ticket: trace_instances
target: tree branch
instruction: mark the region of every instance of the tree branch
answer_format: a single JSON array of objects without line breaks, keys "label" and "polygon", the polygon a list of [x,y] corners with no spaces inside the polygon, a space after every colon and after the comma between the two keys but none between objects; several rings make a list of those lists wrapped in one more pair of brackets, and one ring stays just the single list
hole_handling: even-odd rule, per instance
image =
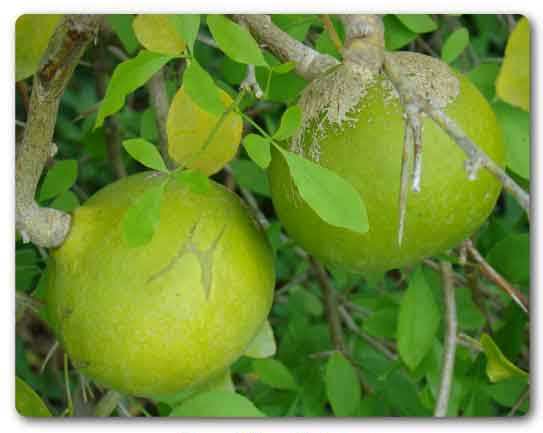
[{"label": "tree branch", "polygon": [[52,151],[52,142],[60,99],[66,86],[88,43],[94,39],[98,29],[99,15],[67,15],[56,30],[50,42],[41,65],[34,77],[33,86],[26,126],[22,142],[17,150],[16,165],[16,227],[20,232],[24,241],[31,241],[41,247],[55,247],[61,244],[69,231],[71,219],[70,215],[55,209],[40,208],[33,198],[44,166]]},{"label": "tree branch", "polygon": [[342,54],[345,61],[350,61],[357,64],[362,65],[376,73],[380,70],[384,60],[384,26],[381,17],[377,15],[349,14],[338,15],[345,28],[345,43]]},{"label": "tree branch", "polygon": [[253,14],[249,15],[231,15],[232,19],[237,22],[246,26],[259,42],[264,45],[277,57],[284,62],[293,61],[296,65],[296,73],[307,80],[311,80],[339,63],[336,59],[328,55],[322,54],[298,41],[291,37],[274,25],[268,15],[262,15]]},{"label": "tree branch", "polygon": [[159,147],[161,154],[167,165],[171,169],[175,168],[175,162],[169,157],[168,148],[167,128],[166,127],[170,103],[166,88],[163,69],[161,69],[148,81],[147,88],[149,93],[150,105],[154,108],[159,136]]},{"label": "tree branch", "polygon": [[440,383],[437,402],[434,412],[434,417],[445,417],[447,414],[448,404],[452,386],[452,381],[454,373],[454,368],[457,338],[457,328],[456,305],[454,287],[454,279],[452,271],[452,266],[450,262],[443,261],[440,264],[442,275],[442,281],[445,309],[445,321],[446,325],[443,358]]},{"label": "tree branch", "polygon": [[494,283],[509,295],[519,306],[528,315],[528,301],[524,295],[514,287],[501,275],[489,264],[474,246],[471,240],[467,240],[466,244],[468,251],[471,256],[480,267],[481,271],[487,279]]}]

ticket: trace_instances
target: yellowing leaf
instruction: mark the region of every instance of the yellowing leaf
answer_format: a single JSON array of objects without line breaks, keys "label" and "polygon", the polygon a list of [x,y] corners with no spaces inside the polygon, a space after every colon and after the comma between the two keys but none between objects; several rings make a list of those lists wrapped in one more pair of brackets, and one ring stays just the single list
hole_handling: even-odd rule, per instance
[{"label": "yellowing leaf", "polygon": [[16,81],[24,79],[32,75],[36,72],[49,41],[55,30],[62,16],[63,15],[26,14],[19,17],[16,22],[15,53]]},{"label": "yellowing leaf", "polygon": [[170,20],[168,15],[145,14],[139,16],[134,19],[133,24],[134,32],[140,44],[150,51],[168,55],[179,55],[184,51],[186,44],[175,27],[174,23]]},{"label": "yellowing leaf", "polygon": [[497,382],[517,376],[524,377],[528,377],[528,374],[524,371],[517,367],[507,359],[496,344],[489,335],[483,334],[480,339],[480,341],[487,359],[486,372],[491,382]]},{"label": "yellowing leaf", "polygon": [[[242,127],[242,118],[234,111],[226,112],[219,116],[206,112],[192,100],[182,87],[175,96],[170,107],[167,122],[168,148],[170,157],[186,168],[198,169],[207,176],[217,172],[233,158],[236,153],[241,139]],[[224,90],[219,90],[219,96],[225,107],[230,107],[233,102],[231,97]]]},{"label": "yellowing leaf", "polygon": [[530,27],[527,18],[522,18],[511,33],[506,47],[504,60],[496,83],[496,89],[498,97],[503,100],[526,111],[530,111]]}]

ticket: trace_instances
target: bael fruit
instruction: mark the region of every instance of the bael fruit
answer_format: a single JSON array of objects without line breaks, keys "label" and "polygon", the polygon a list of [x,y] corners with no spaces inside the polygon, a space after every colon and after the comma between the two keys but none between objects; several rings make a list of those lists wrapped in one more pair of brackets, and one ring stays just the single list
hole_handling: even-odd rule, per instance
[{"label": "bael fruit", "polygon": [[[360,193],[366,205],[370,227],[367,233],[361,234],[329,225],[320,219],[302,200],[290,176],[287,165],[280,153],[274,149],[269,170],[270,185],[275,209],[290,236],[309,252],[327,264],[340,266],[358,273],[376,273],[415,263],[427,256],[439,253],[461,242],[481,225],[494,207],[501,188],[500,183],[485,169],[478,170],[477,180],[469,181],[465,169],[466,157],[462,150],[429,118],[423,117],[423,164],[421,192],[408,192],[404,237],[402,244],[398,244],[398,229],[400,173],[404,131],[403,109],[392,83],[381,75],[372,75],[367,70],[345,63],[326,75],[313,81],[305,90],[299,104],[303,111],[302,127],[290,143],[290,149],[335,172],[350,182]],[[395,54],[395,59],[417,87],[417,91],[442,109],[496,162],[503,165],[505,152],[501,133],[494,114],[486,100],[464,76],[451,70],[441,61],[424,55],[404,52]]]},{"label": "bael fruit", "polygon": [[145,396],[169,394],[201,384],[223,373],[245,350],[263,325],[272,303],[274,282],[273,254],[264,234],[237,196],[212,181],[207,193],[201,194],[174,180],[168,181],[161,201],[160,222],[150,242],[138,248],[128,248],[122,235],[122,220],[128,208],[143,192],[165,180],[162,174],[145,172],[122,179],[103,188],[74,212],[71,231],[63,245],[52,253],[49,270],[47,299],[49,319],[76,368],[99,383],[128,394]]}]

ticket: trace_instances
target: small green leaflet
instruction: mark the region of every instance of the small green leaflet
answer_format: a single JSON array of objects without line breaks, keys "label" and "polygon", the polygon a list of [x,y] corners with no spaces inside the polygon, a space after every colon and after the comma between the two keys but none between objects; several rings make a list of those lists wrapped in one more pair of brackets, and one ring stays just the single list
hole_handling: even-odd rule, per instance
[{"label": "small green leaflet", "polygon": [[417,34],[408,29],[395,15],[384,15],[383,21],[385,29],[385,44],[387,49],[393,51],[403,47],[412,41],[417,37]]},{"label": "small green leaflet", "polygon": [[264,417],[265,415],[256,408],[253,403],[243,396],[233,392],[221,390],[215,390],[195,395],[195,396],[185,401],[179,406],[175,407],[170,414],[171,417]]},{"label": "small green leaflet", "polygon": [[188,169],[186,170],[177,170],[172,172],[172,176],[178,181],[188,186],[191,191],[197,193],[205,193],[210,190],[211,184],[209,178],[202,173],[198,170],[192,169]]},{"label": "small green leaflet", "polygon": [[15,377],[15,404],[17,412],[24,417],[50,417],[51,413],[45,404],[35,391],[25,382],[18,377]]},{"label": "small green leaflet", "polygon": [[112,14],[106,16],[106,21],[112,28],[120,40],[127,53],[132,54],[136,51],[139,46],[139,43],[133,31],[132,22],[135,16],[127,14]]},{"label": "small green leaflet", "polygon": [[56,162],[48,171],[39,192],[39,200],[44,201],[57,196],[69,190],[69,188],[76,182],[78,170],[77,160],[62,160]]},{"label": "small green leaflet", "polygon": [[273,330],[268,320],[266,320],[258,333],[251,342],[245,352],[244,355],[248,357],[255,358],[265,358],[270,357],[274,355],[276,351],[276,345],[274,337]]},{"label": "small green leaflet", "polygon": [[166,177],[160,184],[148,188],[142,195],[137,198],[132,206],[127,211],[122,220],[123,237],[128,246],[132,248],[141,246],[147,244],[152,238],[158,226],[160,218],[160,208],[163,192],[168,179]]},{"label": "small green leaflet", "polygon": [[347,181],[332,171],[296,154],[285,150],[277,146],[276,148],[281,152],[287,163],[293,180],[302,198],[325,222],[331,225],[351,230],[361,234],[366,233],[369,229],[368,215],[362,198],[356,189]]},{"label": "small green leaflet", "polygon": [[69,190],[62,193],[55,198],[51,203],[49,207],[57,209],[66,212],[71,212],[80,205],[79,198],[71,191]]},{"label": "small green leaflet", "polygon": [[230,58],[240,63],[249,64],[268,67],[261,50],[257,43],[246,29],[228,19],[222,15],[207,15],[207,24],[214,39],[222,51]]},{"label": "small green leaflet", "polygon": [[284,364],[277,360],[269,358],[270,359],[257,359],[252,362],[252,366],[254,371],[262,382],[275,389],[292,390],[298,390],[298,386],[294,378],[291,373]]},{"label": "small green leaflet", "polygon": [[186,43],[189,48],[191,53],[193,52],[194,44],[198,34],[200,25],[200,15],[196,14],[185,14],[181,15],[172,15],[168,17],[181,37]]},{"label": "small green leaflet", "polygon": [[151,169],[167,173],[169,172],[157,148],[151,143],[142,138],[135,138],[133,139],[125,140],[122,145],[128,153],[136,160],[140,163]]},{"label": "small green leaflet", "polygon": [[267,168],[271,160],[271,139],[252,133],[245,136],[242,143],[246,150],[249,156],[257,165],[263,169]]},{"label": "small green leaflet", "polygon": [[335,415],[339,417],[356,416],[361,402],[361,390],[358,376],[354,368],[348,360],[340,352],[334,352],[327,361],[325,373],[325,378],[326,393]]},{"label": "small green leaflet", "polygon": [[408,287],[401,301],[398,319],[397,337],[398,343],[398,350],[401,358],[410,369],[414,370],[424,358],[431,348],[439,326],[440,318],[440,311],[435,301],[432,291],[427,282],[420,266],[415,269],[410,277]]},{"label": "small green leaflet", "polygon": [[530,114],[523,110],[501,101],[496,101],[493,106],[495,112],[504,134],[504,138],[506,147],[507,163],[508,168],[520,176],[526,179],[530,179]]},{"label": "small green leaflet", "polygon": [[425,33],[434,31],[437,29],[437,25],[429,15],[425,14],[396,14],[396,16],[401,23],[406,27],[413,32],[418,33]]},{"label": "small green leaflet", "polygon": [[290,107],[283,113],[280,124],[279,128],[272,137],[276,140],[281,141],[293,136],[300,126],[302,118],[302,112],[299,106],[294,106]]},{"label": "small green leaflet", "polygon": [[448,63],[452,63],[465,49],[468,45],[470,40],[468,31],[465,27],[461,27],[453,32],[445,41],[442,48],[441,56],[444,61]]},{"label": "small green leaflet", "polygon": [[229,163],[229,165],[239,186],[266,197],[270,197],[271,196],[268,178],[266,174],[257,164],[252,161],[244,159],[235,159]]},{"label": "small green leaflet", "polygon": [[528,377],[528,374],[524,371],[517,367],[507,359],[496,344],[489,335],[483,334],[480,339],[480,341],[487,359],[486,372],[491,382],[497,382],[514,377]]},{"label": "small green leaflet", "polygon": [[125,61],[121,63],[116,67],[106,90],[106,94],[100,105],[95,124],[95,128],[102,127],[105,118],[119,111],[123,106],[125,101],[125,97],[143,85],[163,66],[174,57],[151,52],[146,50],[141,50],[136,57]]},{"label": "small green leaflet", "polygon": [[193,101],[205,111],[215,115],[219,116],[226,110],[221,100],[219,94],[219,90],[215,84],[213,79],[206,70],[203,69],[193,57],[183,76],[183,88]]}]

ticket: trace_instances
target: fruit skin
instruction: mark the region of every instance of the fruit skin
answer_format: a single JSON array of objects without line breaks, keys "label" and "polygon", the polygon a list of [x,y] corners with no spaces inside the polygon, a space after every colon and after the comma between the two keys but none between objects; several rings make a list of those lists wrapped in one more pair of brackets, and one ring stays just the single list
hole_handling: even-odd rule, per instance
[{"label": "fruit skin", "polygon": [[[210,192],[199,194],[173,180],[167,184],[161,205],[160,223],[151,242],[139,248],[128,248],[122,238],[122,218],[131,203],[147,189],[163,180],[162,174],[146,172],[125,178],[105,187],[74,212],[71,232],[63,245],[52,253],[47,293],[48,317],[76,368],[99,383],[127,394],[145,396],[170,394],[204,382],[222,372],[243,353],[264,322],[271,306],[275,279],[273,254],[264,234],[237,196],[212,181]],[[198,253],[207,273],[201,274]]]},{"label": "fruit skin", "polygon": [[[476,230],[488,216],[495,204],[501,188],[500,183],[485,169],[480,169],[476,180],[469,181],[464,167],[465,154],[430,118],[423,118],[423,165],[421,191],[408,193],[405,229],[402,245],[398,246],[398,228],[400,172],[404,130],[403,111],[397,98],[390,98],[383,86],[378,81],[368,91],[359,104],[360,112],[348,114],[356,118],[355,125],[343,124],[341,129],[325,125],[328,135],[320,141],[320,164],[334,171],[345,178],[361,193],[368,212],[370,228],[366,235],[327,225],[303,202],[292,181],[285,161],[277,150],[273,150],[269,173],[273,203],[279,217],[289,235],[311,254],[327,264],[339,266],[356,273],[376,273],[416,263],[425,257],[439,253],[456,245]],[[494,113],[485,99],[468,79],[458,74],[460,93],[446,108],[445,112],[496,162],[503,165],[505,153],[501,132]],[[311,136],[308,132],[303,141],[304,156],[308,158]]]}]

